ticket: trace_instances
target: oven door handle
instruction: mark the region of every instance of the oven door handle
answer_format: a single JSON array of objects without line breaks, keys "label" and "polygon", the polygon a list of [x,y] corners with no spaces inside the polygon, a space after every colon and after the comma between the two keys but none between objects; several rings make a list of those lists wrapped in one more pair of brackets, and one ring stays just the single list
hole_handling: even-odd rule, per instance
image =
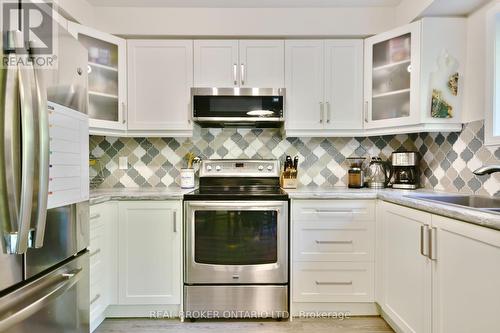
[{"label": "oven door handle", "polygon": [[248,210],[255,210],[259,211],[266,210],[276,210],[283,209],[283,206],[288,202],[284,201],[236,201],[232,202],[226,201],[188,201],[187,203],[188,207],[197,209],[202,208],[209,208],[217,210],[226,210],[226,208]]}]

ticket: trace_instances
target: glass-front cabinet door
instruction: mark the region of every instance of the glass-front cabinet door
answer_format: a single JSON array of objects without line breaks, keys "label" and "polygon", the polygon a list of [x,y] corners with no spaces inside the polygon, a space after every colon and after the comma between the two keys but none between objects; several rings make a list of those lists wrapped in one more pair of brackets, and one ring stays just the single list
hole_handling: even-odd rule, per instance
[{"label": "glass-front cabinet door", "polygon": [[126,108],[126,41],[115,36],[97,31],[81,25],[69,22],[68,30],[77,38],[88,51],[88,88],[89,104],[88,113],[90,121],[90,131],[94,134],[111,134],[126,130],[127,111]]},{"label": "glass-front cabinet door", "polygon": [[419,123],[419,117],[417,101],[418,97],[420,62],[420,21],[370,38],[365,41],[365,92],[364,119],[366,128],[373,128],[412,125]]}]

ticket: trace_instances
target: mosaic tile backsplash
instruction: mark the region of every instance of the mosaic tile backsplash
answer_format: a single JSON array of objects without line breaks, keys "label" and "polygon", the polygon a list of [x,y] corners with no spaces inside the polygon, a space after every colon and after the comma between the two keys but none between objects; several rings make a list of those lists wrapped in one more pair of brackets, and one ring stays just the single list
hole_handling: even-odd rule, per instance
[{"label": "mosaic tile backsplash", "polygon": [[[348,165],[345,158],[352,156],[380,156],[387,160],[393,151],[401,148],[420,151],[421,157],[421,187],[444,191],[490,195],[500,195],[500,173],[489,176],[475,176],[472,171],[484,164],[500,163],[500,148],[494,149],[484,146],[484,121],[468,123],[460,133],[427,133],[371,137],[339,138],[283,138],[279,129],[208,129],[195,127],[192,138],[122,138],[95,136],[90,137],[90,153],[100,160],[100,166],[92,167],[90,176],[102,178],[101,188],[120,187],[162,187],[175,186],[180,183],[179,169],[186,166],[184,156],[190,151],[204,159],[259,158],[277,158],[283,161],[286,155],[299,156],[299,180],[302,185],[347,186],[347,175]],[[128,170],[118,169],[118,159],[123,156],[128,157]]]}]

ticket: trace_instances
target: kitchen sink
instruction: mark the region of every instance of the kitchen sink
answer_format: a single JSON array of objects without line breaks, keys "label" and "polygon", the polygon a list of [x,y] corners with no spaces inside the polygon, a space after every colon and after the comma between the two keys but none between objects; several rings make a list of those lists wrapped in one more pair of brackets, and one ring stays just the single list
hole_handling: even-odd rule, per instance
[{"label": "kitchen sink", "polygon": [[469,196],[456,195],[410,195],[406,197],[410,198],[436,202],[458,206],[466,207],[471,208],[500,213],[500,198],[493,198],[473,195]]}]

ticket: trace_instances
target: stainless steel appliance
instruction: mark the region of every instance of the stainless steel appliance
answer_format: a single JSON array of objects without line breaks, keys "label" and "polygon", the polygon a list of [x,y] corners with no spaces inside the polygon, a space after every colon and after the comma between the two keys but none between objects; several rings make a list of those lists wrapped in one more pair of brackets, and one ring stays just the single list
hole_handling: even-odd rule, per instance
[{"label": "stainless steel appliance", "polygon": [[391,178],[392,174],[392,170],[388,162],[383,160],[379,157],[372,157],[372,158],[366,171],[366,176],[365,176],[368,187],[374,189],[380,189],[385,188],[388,184]]},{"label": "stainless steel appliance", "polygon": [[229,126],[244,127],[280,127],[284,121],[284,112],[285,88],[235,88],[191,88],[192,106],[192,119],[203,127],[225,127]]},{"label": "stainless steel appliance", "polygon": [[185,317],[194,318],[201,315],[216,318],[235,318],[244,317],[251,313],[258,317],[286,317],[288,309],[288,258],[289,202],[288,195],[279,187],[279,162],[275,160],[208,160],[202,162],[200,172],[200,185],[198,190],[184,196],[185,224],[184,305]]},{"label": "stainless steel appliance", "polygon": [[[87,79],[85,71],[87,58],[85,49],[60,27],[58,34],[59,53],[58,58],[58,69],[35,69],[28,63],[0,70],[0,212],[1,220],[0,229],[2,249],[0,253],[0,332],[11,333],[31,332],[44,333],[87,333],[89,329],[89,263],[87,247],[89,240],[88,202],[82,202],[47,210],[49,190],[49,145],[48,100],[86,114],[87,106]],[[0,45],[8,46],[2,50],[2,55],[15,59],[19,55],[12,46],[20,47],[25,44],[20,42],[22,32],[3,32]]]},{"label": "stainless steel appliance", "polygon": [[419,188],[419,180],[420,178],[418,164],[419,166],[419,156],[417,152],[407,151],[397,151],[392,153],[391,161],[392,163],[392,181],[391,179],[392,188],[397,189],[407,189],[411,190]]}]

